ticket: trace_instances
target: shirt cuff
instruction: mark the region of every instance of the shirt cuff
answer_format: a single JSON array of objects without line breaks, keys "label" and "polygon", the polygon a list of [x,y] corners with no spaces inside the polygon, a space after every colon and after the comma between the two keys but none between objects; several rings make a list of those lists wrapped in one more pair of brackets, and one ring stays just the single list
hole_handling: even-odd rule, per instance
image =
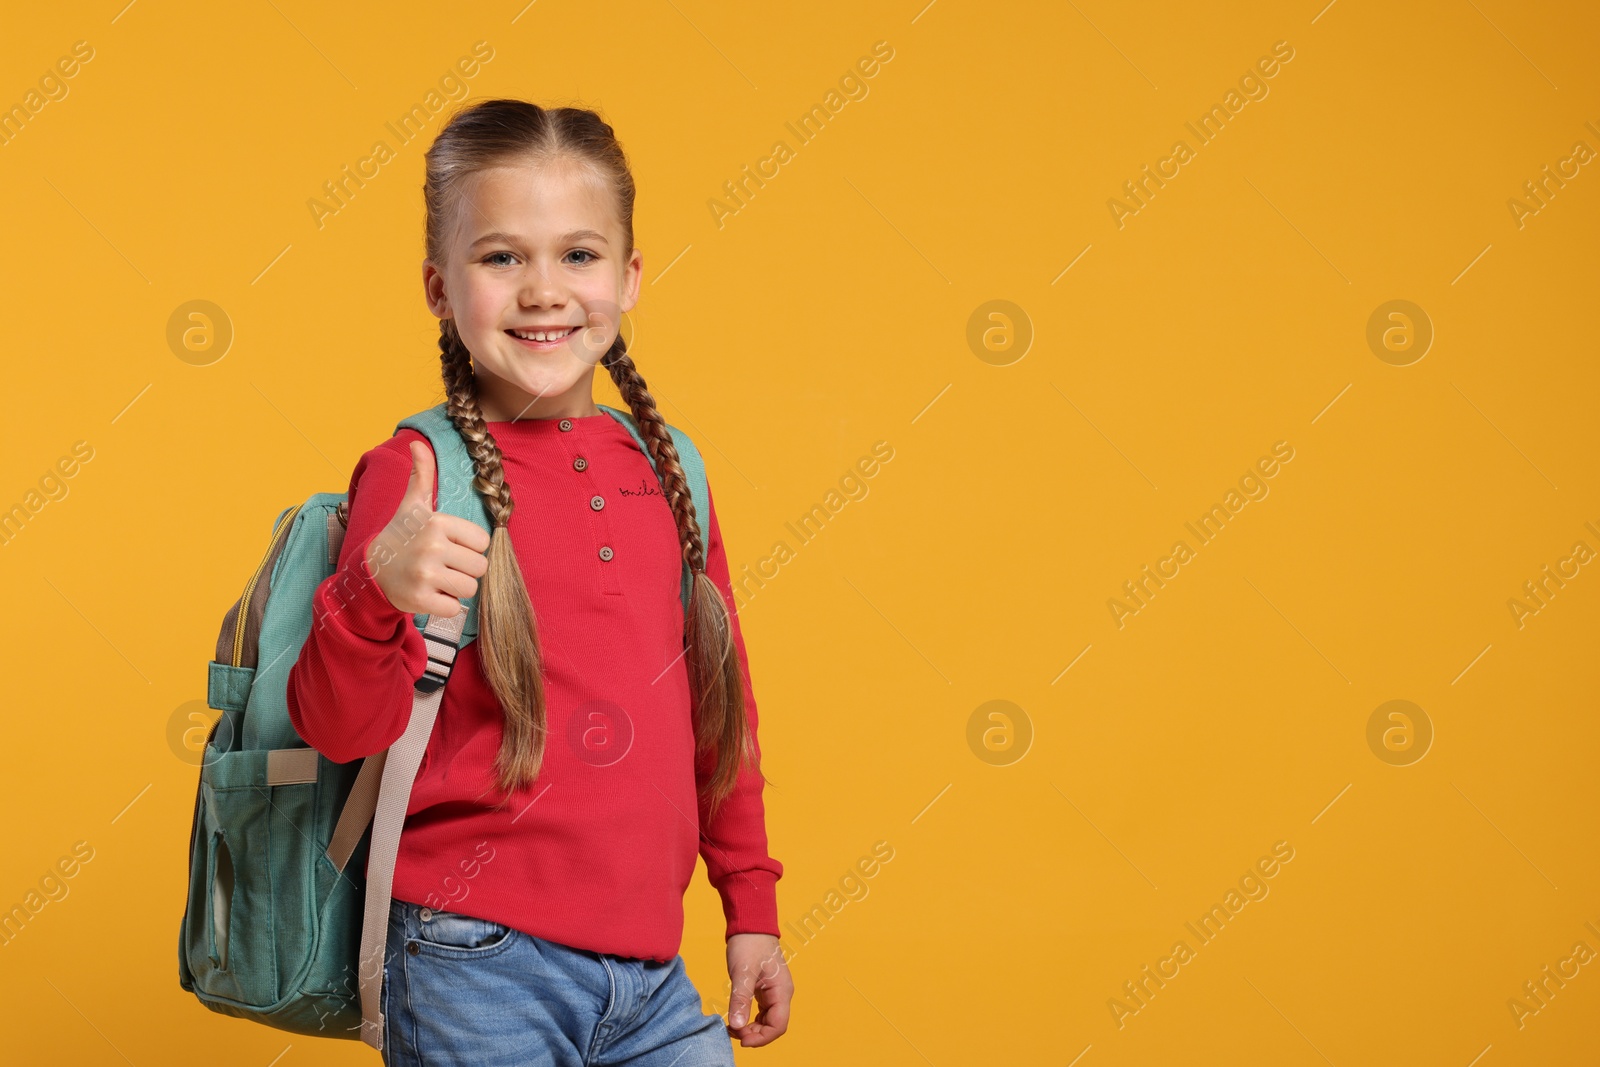
[{"label": "shirt cuff", "polygon": [[347,557],[346,562],[318,592],[321,624],[325,624],[330,621],[352,635],[375,643],[387,643],[395,640],[405,626],[414,626],[414,615],[395,609],[366,566],[366,557],[371,537]]},{"label": "shirt cuff", "polygon": [[733,872],[716,887],[721,898],[726,919],[725,940],[739,933],[761,933],[779,937],[776,897],[776,874],[766,869]]}]

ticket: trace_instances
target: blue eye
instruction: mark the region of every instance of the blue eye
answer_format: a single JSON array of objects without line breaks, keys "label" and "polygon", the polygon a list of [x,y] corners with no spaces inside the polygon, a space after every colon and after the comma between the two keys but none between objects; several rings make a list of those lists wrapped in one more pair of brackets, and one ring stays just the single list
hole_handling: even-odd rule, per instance
[{"label": "blue eye", "polygon": [[[569,253],[569,256],[582,256],[587,258],[579,260],[577,265],[584,265],[599,258],[595,254],[584,249],[576,249]],[[484,262],[498,266],[511,264],[502,262],[498,263],[494,262],[497,257],[508,257],[514,260],[515,256],[511,253],[506,251],[497,251],[484,257]]]}]

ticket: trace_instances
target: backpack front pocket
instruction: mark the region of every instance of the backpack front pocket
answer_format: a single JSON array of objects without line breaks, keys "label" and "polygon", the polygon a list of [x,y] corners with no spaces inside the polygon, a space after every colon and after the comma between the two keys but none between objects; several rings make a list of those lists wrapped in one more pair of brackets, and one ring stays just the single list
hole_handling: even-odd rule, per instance
[{"label": "backpack front pocket", "polygon": [[315,922],[309,890],[314,883],[315,831],[317,780],[284,780],[281,760],[265,749],[220,753],[208,745],[201,770],[201,831],[207,852],[203,907],[191,915],[187,957],[198,986],[207,994],[259,1009],[276,1004],[288,991],[283,985],[295,976],[314,948]]}]

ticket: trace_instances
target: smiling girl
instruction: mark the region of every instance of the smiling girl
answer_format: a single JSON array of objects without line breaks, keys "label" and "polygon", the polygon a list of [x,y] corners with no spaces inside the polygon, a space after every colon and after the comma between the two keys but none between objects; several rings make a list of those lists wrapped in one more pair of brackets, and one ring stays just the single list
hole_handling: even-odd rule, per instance
[{"label": "smiling girl", "polygon": [[[413,614],[456,615],[479,592],[480,636],[458,653],[407,809],[394,876],[383,991],[385,1064],[686,1066],[733,1063],[729,1035],[754,1048],[785,1033],[793,984],[779,948],[775,885],[784,868],[767,853],[756,710],[715,507],[698,516],[669,431],[620,337],[621,316],[638,302],[643,254],[633,245],[633,177],[611,127],[591,111],[489,99],[455,115],[427,152],[425,298],[439,325],[447,413],[466,444],[494,532],[436,510],[435,458],[425,436],[407,427],[361,456],[350,483],[348,524],[337,572],[316,591],[313,629],[289,677],[289,715],[304,741],[339,763],[382,752],[404,733],[427,652]],[[731,992],[727,1020],[705,1014],[679,954],[685,893],[699,855],[723,904]],[[592,397],[596,365],[606,368],[652,455]],[[694,577],[688,612],[678,596],[685,563]]]}]

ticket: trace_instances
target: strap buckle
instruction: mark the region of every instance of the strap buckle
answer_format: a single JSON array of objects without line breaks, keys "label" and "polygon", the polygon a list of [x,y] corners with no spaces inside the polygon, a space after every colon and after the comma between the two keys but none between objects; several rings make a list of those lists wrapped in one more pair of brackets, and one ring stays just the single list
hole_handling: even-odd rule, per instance
[{"label": "strap buckle", "polygon": [[467,613],[463,610],[449,619],[430,615],[422,633],[427,649],[427,663],[424,672],[417,680],[414,687],[417,692],[425,694],[432,693],[444,686],[450,674],[458,651]]}]

